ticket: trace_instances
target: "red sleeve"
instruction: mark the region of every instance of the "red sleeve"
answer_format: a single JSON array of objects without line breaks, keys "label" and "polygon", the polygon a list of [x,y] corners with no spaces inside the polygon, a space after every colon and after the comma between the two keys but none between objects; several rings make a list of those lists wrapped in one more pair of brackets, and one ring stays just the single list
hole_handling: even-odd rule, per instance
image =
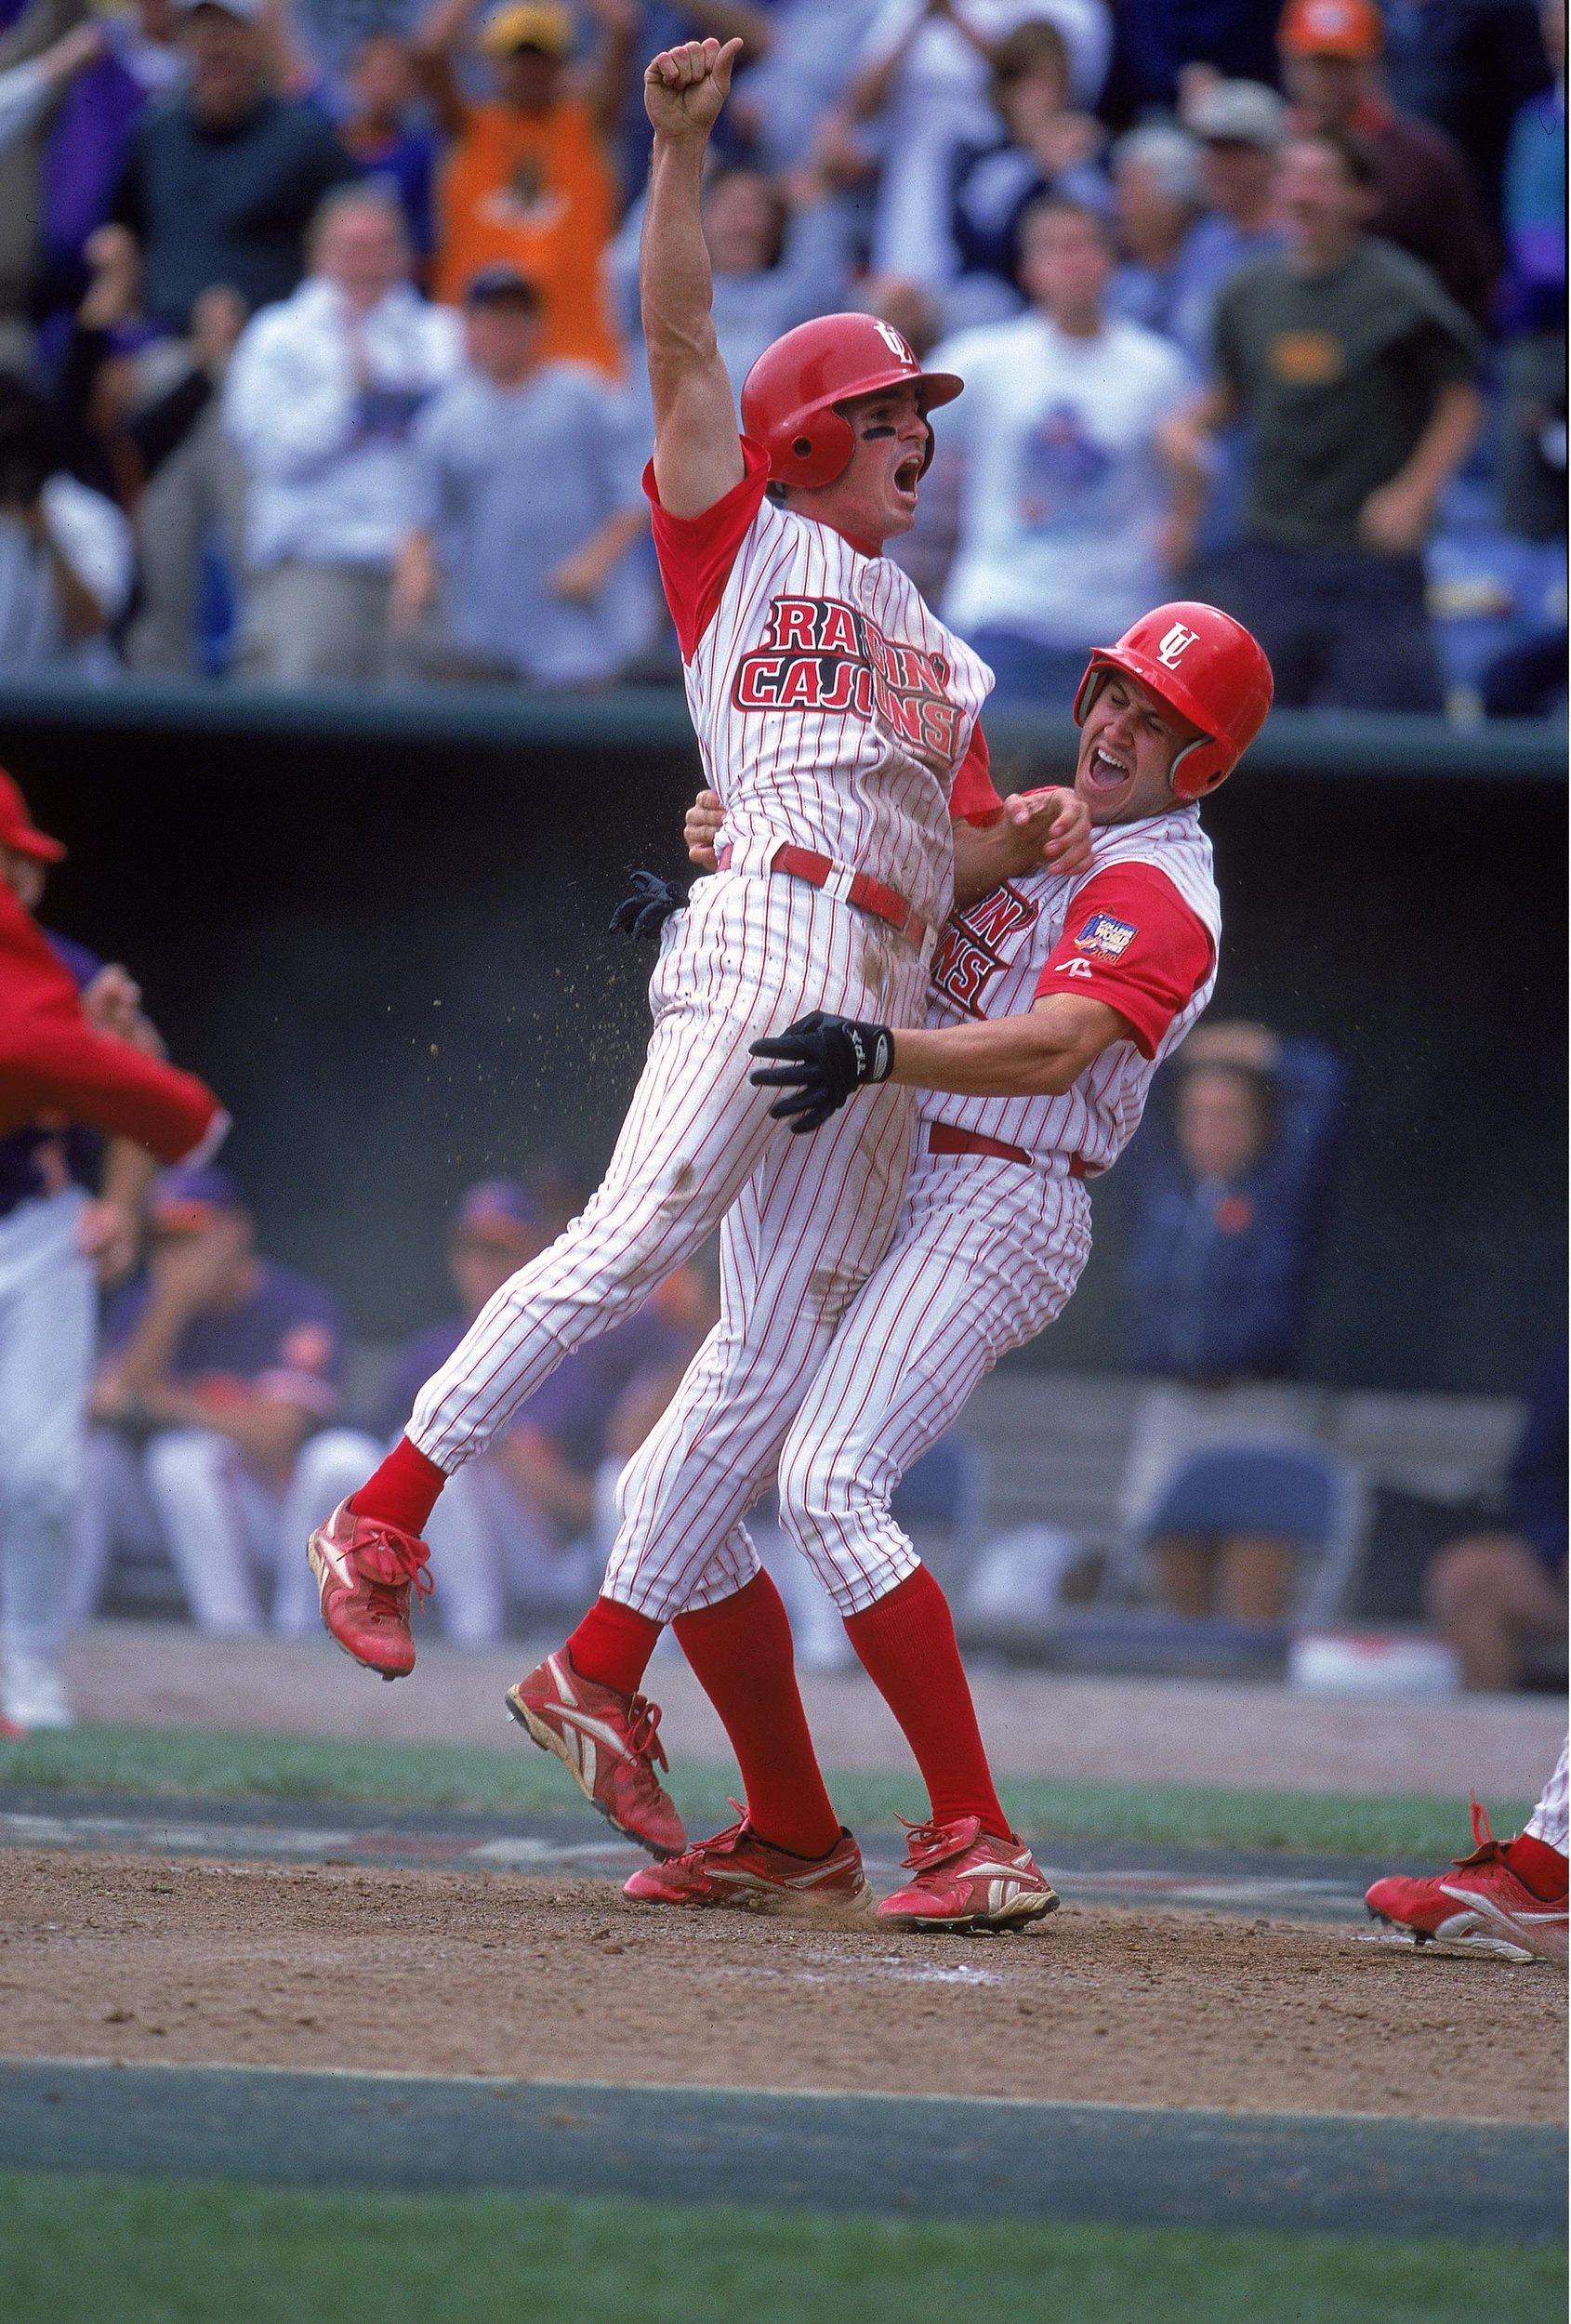
[{"label": "red sleeve", "polygon": [[660,504],[653,459],[646,465],[642,487],[651,503],[653,535],[664,588],[684,663],[692,660],[698,643],[717,612],[738,551],[757,516],[769,478],[769,455],[752,440],[739,439],[745,464],[744,479],[696,519],[673,518]]},{"label": "red sleeve", "polygon": [[43,1113],[54,1113],[141,1143],[167,1163],[213,1151],[229,1119],[216,1098],[198,1079],[159,1062],[124,1040],[97,1032],[84,1016],[73,981],[8,888],[0,882],[0,1136],[23,1126]]},{"label": "red sleeve", "polygon": [[980,721],[974,722],[969,749],[955,777],[950,792],[950,813],[953,821],[963,821],[977,827],[996,824],[1005,812],[989,772],[989,750]]},{"label": "red sleeve", "polygon": [[1173,1021],[1205,982],[1212,965],[1213,946],[1209,931],[1164,873],[1147,863],[1116,864],[1095,874],[1074,897],[1063,934],[1038,977],[1036,996],[1067,990],[1104,1001],[1129,1020],[1142,1056],[1152,1058]]}]

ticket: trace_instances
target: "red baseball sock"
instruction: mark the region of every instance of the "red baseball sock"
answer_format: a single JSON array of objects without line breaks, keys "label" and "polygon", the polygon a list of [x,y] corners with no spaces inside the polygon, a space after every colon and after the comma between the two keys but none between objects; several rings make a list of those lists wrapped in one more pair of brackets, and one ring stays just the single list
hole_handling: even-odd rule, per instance
[{"label": "red baseball sock", "polygon": [[804,1858],[820,1858],[835,1847],[841,1829],[819,1770],[797,1684],[788,1615],[768,1572],[761,1571],[742,1590],[717,1604],[678,1616],[672,1624],[684,1653],[723,1723],[741,1770],[750,1822],[768,1843]]},{"label": "red baseball sock", "polygon": [[420,1536],[448,1477],[403,1435],[367,1482],[350,1498],[350,1512]]},{"label": "red baseball sock", "polygon": [[1502,1852],[1510,1868],[1535,1897],[1547,1902],[1564,1897],[1567,1892],[1567,1855],[1536,1836],[1524,1833],[1509,1842]]},{"label": "red baseball sock", "polygon": [[583,1677],[629,1697],[637,1693],[663,1625],[620,1603],[602,1597],[598,1598],[565,1644],[574,1670]]},{"label": "red baseball sock", "polygon": [[938,1825],[976,1815],[985,1833],[1004,1839],[1011,1829],[997,1798],[946,1598],[929,1569],[921,1565],[867,1610],[844,1618],[845,1628],[859,1659],[888,1704],[913,1750],[930,1794],[932,1818]]}]

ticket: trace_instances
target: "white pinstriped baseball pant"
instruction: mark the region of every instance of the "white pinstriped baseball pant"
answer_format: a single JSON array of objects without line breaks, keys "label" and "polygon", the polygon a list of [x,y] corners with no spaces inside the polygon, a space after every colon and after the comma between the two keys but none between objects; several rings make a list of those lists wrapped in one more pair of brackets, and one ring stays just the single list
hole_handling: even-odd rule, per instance
[{"label": "white pinstriped baseball pant", "polygon": [[1524,1831],[1566,1855],[1571,1813],[1568,1809],[1568,1754],[1571,1750],[1571,1739],[1563,1748],[1557,1764],[1532,1816]]},{"label": "white pinstriped baseball pant", "polygon": [[698,884],[688,912],[668,923],[651,992],[656,1023],[645,1067],[604,1182],[558,1242],[504,1285],[418,1398],[407,1434],[422,1453],[449,1472],[485,1446],[570,1350],[619,1323],[721,1223],[721,1315],[667,1411],[624,1475],[618,1495],[619,1529],[603,1591],[657,1620],[734,1593],[759,1569],[740,1517],[773,1477],[785,1434],[850,1301],[881,1257],[894,1230],[911,1155],[913,1093],[889,1086],[865,1094],[813,1136],[799,1138],[767,1117],[772,1092],[750,1087],[748,1042],[814,1009],[907,1025],[922,1022],[928,984],[923,959],[880,923],[797,880],[726,875]]},{"label": "white pinstriped baseball pant", "polygon": [[1082,1182],[994,1158],[918,1155],[893,1244],[847,1310],[833,1345],[791,1425],[778,1469],[782,1522],[845,1616],[864,1611],[912,1572],[920,1561],[891,1515],[891,1499],[903,1475],[957,1418],[975,1385],[1005,1353],[1033,1338],[1057,1316],[1074,1291],[1090,1248],[1089,1201]]}]

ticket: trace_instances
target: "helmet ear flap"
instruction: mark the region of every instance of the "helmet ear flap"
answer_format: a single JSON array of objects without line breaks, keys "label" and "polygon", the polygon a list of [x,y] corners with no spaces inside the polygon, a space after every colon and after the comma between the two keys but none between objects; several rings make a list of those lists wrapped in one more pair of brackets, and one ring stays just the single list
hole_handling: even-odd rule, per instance
[{"label": "helmet ear flap", "polygon": [[1175,797],[1185,803],[1193,802],[1215,790],[1231,772],[1231,763],[1215,739],[1203,734],[1187,745],[1175,756],[1169,778]]},{"label": "helmet ear flap", "polygon": [[850,423],[839,411],[831,406],[812,413],[803,423],[801,431],[786,441],[783,481],[811,489],[825,485],[839,476],[851,461],[856,440]]}]

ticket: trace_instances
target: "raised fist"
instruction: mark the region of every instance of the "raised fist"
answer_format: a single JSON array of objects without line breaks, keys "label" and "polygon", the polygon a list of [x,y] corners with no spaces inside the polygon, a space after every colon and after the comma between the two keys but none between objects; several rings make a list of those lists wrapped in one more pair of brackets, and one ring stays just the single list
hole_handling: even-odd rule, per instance
[{"label": "raised fist", "polygon": [[646,111],[656,136],[668,140],[706,139],[730,91],[733,64],[744,43],[737,37],[723,45],[712,38],[687,43],[656,55],[646,69],[643,82]]}]

